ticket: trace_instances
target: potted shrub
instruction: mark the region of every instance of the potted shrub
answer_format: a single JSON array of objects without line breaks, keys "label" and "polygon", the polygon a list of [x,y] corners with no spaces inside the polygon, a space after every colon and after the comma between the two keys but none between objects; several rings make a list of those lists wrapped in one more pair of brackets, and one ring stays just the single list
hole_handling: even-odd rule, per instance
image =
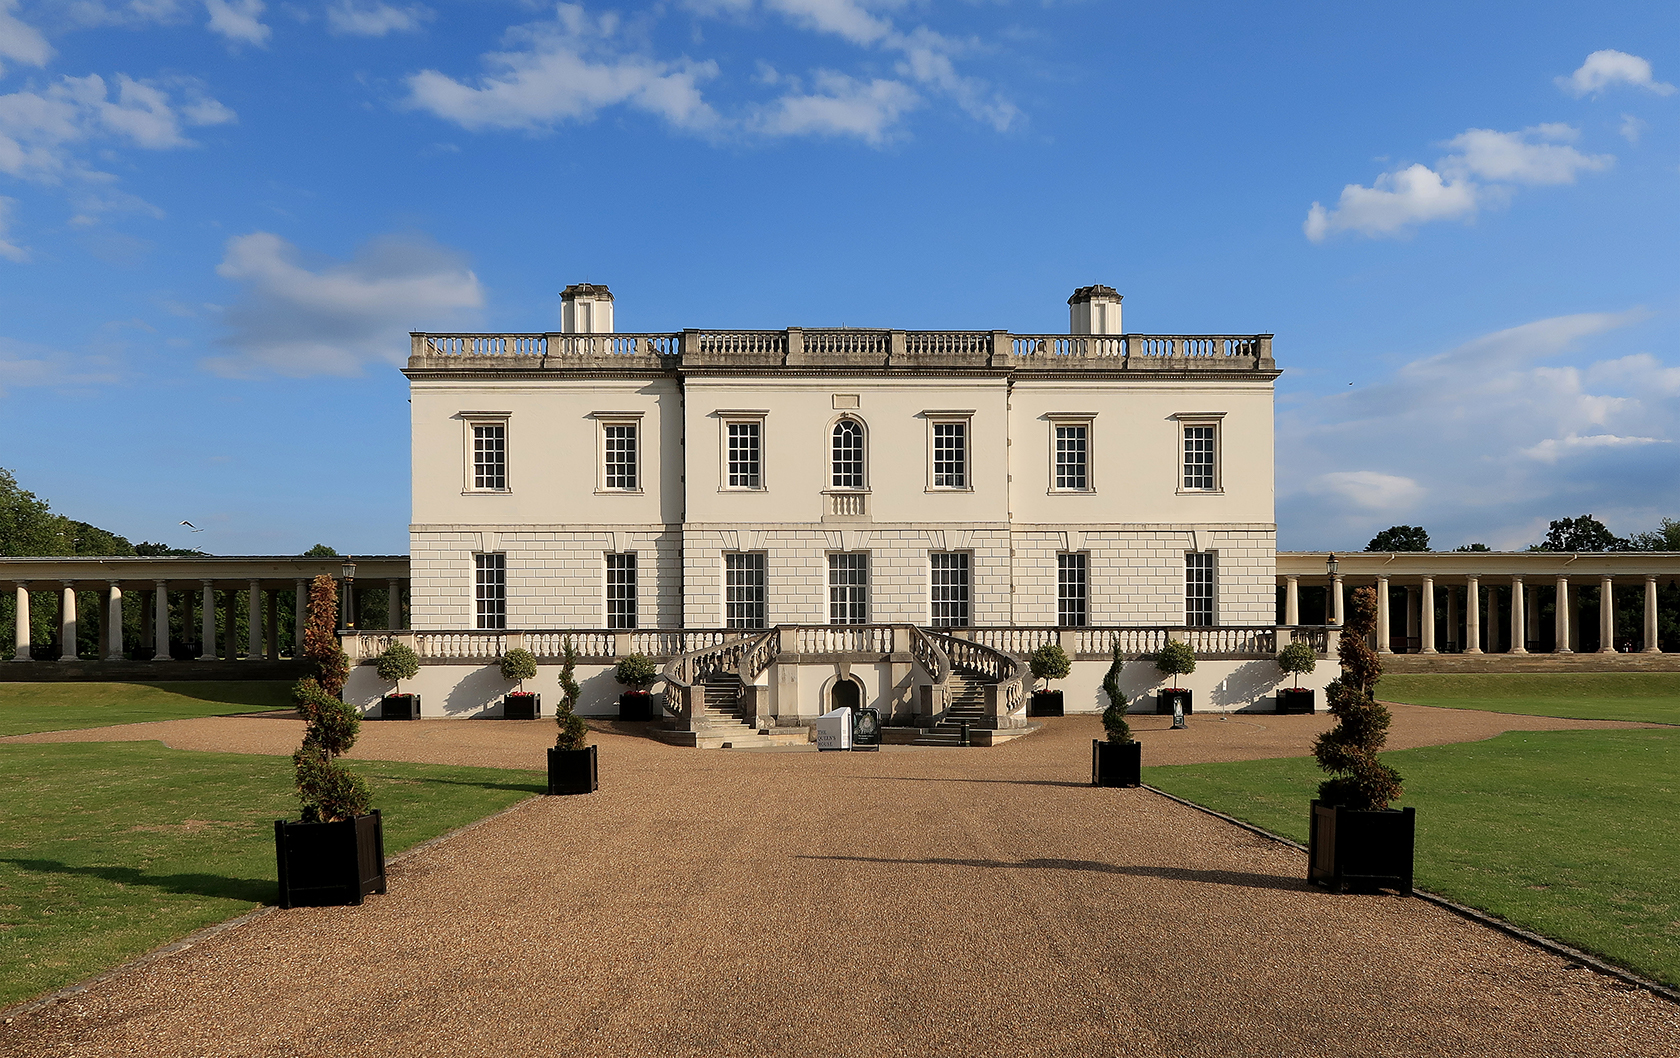
[{"label": "potted shrub", "polygon": [[628,655],[619,661],[614,672],[616,680],[629,689],[620,694],[619,707],[620,719],[634,721],[652,720],[651,699],[648,689],[659,677],[659,669],[651,659],[638,653]]},{"label": "potted shrub", "polygon": [[1381,672],[1378,656],[1366,642],[1376,626],[1376,589],[1363,587],[1351,592],[1338,653],[1343,674],[1326,687],[1327,706],[1339,724],[1315,739],[1314,752],[1322,769],[1334,776],[1319,785],[1318,798],[1311,802],[1308,881],[1333,888],[1392,888],[1404,895],[1412,891],[1415,809],[1394,810],[1388,806],[1402,794],[1401,777],[1378,759],[1391,720],[1388,710],[1373,698],[1374,687]]},{"label": "potted shrub", "polygon": [[[1170,638],[1155,658],[1155,666],[1159,672],[1170,678],[1193,673],[1196,667],[1194,652],[1186,643]],[[1181,705],[1183,714],[1187,716],[1192,713],[1192,691],[1175,686],[1161,689],[1157,695],[1157,714],[1173,714],[1175,703]]]},{"label": "potted shrub", "polygon": [[320,576],[312,583],[304,655],[315,664],[316,676],[303,679],[294,687],[294,698],[307,726],[302,745],[293,756],[295,780],[302,805],[300,821],[276,820],[275,837],[280,906],[361,904],[367,894],[386,892],[381,812],[369,809],[370,795],[366,783],[336,760],[355,744],[361,720],[354,709],[339,699],[349,667],[333,631],[337,610],[336,587],[330,577]]},{"label": "potted shrub", "polygon": [[1109,702],[1101,718],[1107,735],[1106,740],[1093,740],[1092,786],[1141,786],[1141,745],[1133,738],[1126,717],[1128,701],[1119,688],[1119,677],[1123,664],[1120,646],[1117,640],[1114,645],[1111,665],[1102,683],[1102,688]]},{"label": "potted shrub", "polygon": [[558,730],[555,746],[548,750],[548,791],[549,795],[584,794],[595,792],[598,788],[597,746],[587,744],[588,724],[574,712],[580,692],[574,673],[577,654],[568,636],[563,642],[563,658],[559,681],[561,697],[554,714]]},{"label": "potted shrub", "polygon": [[1033,651],[1029,658],[1030,671],[1034,678],[1046,680],[1046,689],[1033,692],[1028,715],[1060,717],[1064,715],[1064,697],[1062,691],[1053,691],[1048,688],[1048,681],[1066,678],[1071,671],[1071,662],[1062,647],[1056,644],[1045,644]]},{"label": "potted shrub", "polygon": [[503,679],[516,682],[518,690],[503,696],[503,719],[536,719],[540,714],[540,694],[523,691],[523,680],[535,678],[537,671],[536,658],[531,652],[522,648],[515,648],[505,652],[500,659],[500,672]]},{"label": "potted shrub", "polygon": [[400,680],[414,678],[419,672],[419,657],[413,649],[404,644],[393,642],[377,659],[376,670],[380,679],[392,681],[394,688],[393,693],[382,696],[380,715],[382,719],[417,719],[420,711],[420,696],[416,694],[404,694],[400,692]]},{"label": "potted shrub", "polygon": [[1313,689],[1299,689],[1299,675],[1312,673],[1315,669],[1317,660],[1316,653],[1308,643],[1302,640],[1294,640],[1277,655],[1276,662],[1282,673],[1294,675],[1294,686],[1290,688],[1279,688],[1277,695],[1277,713],[1315,713],[1315,697]]}]

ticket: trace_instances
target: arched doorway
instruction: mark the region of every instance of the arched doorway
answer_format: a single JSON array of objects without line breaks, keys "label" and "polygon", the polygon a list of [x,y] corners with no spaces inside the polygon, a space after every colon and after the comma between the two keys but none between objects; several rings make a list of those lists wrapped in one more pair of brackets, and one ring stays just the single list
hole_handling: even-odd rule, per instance
[{"label": "arched doorway", "polygon": [[862,689],[859,683],[849,678],[840,678],[835,680],[831,687],[829,707],[830,710],[849,707],[855,710],[862,706]]}]

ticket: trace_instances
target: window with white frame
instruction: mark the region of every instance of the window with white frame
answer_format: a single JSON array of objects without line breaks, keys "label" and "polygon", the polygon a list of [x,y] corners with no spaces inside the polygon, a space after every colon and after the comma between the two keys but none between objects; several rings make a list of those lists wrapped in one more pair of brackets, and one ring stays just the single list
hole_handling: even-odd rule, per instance
[{"label": "window with white frame", "polygon": [[968,419],[945,419],[932,421],[932,450],[931,487],[936,488],[967,489],[968,485],[967,479],[968,457]]},{"label": "window with white frame", "polygon": [[863,425],[853,418],[843,418],[834,425],[831,437],[831,489],[861,489],[865,487],[865,441]]},{"label": "window with white frame", "polygon": [[1185,422],[1182,426],[1182,491],[1215,491],[1219,490],[1218,467],[1218,424],[1214,422]]},{"label": "window with white frame", "polygon": [[482,553],[475,555],[475,574],[476,628],[488,630],[506,629],[506,559],[503,553]]},{"label": "window with white frame", "polygon": [[1186,552],[1185,596],[1186,624],[1194,628],[1214,625],[1216,555],[1209,552]]},{"label": "window with white frame", "polygon": [[633,552],[607,553],[605,557],[606,572],[605,593],[607,628],[617,630],[628,630],[637,628],[637,555]]},{"label": "window with white frame", "polygon": [[1088,558],[1086,553],[1080,552],[1058,553],[1058,596],[1057,623],[1059,627],[1075,628],[1086,626],[1088,617]]},{"label": "window with white frame", "polygon": [[867,552],[831,553],[828,558],[829,604],[829,620],[831,624],[863,624],[868,622],[869,556]]},{"label": "window with white frame", "polygon": [[604,422],[602,426],[603,474],[603,489],[613,491],[639,491],[639,424],[635,422]]},{"label": "window with white frame", "polygon": [[1053,423],[1054,446],[1053,455],[1053,489],[1060,491],[1089,491],[1089,455],[1090,423]]},{"label": "window with white frame", "polygon": [[971,555],[967,552],[931,552],[930,557],[930,620],[932,625],[943,627],[965,627],[970,624],[971,568]]},{"label": "window with white frame", "polygon": [[471,487],[475,490],[492,491],[505,491],[507,487],[507,425],[505,421],[490,422],[473,422],[469,424],[472,441],[472,453]]},{"label": "window with white frame", "polygon": [[763,629],[766,625],[766,555],[761,552],[733,552],[725,554],[725,627],[735,629]]},{"label": "window with white frame", "polygon": [[761,456],[762,432],[762,420],[730,421],[725,424],[726,434],[726,487],[732,489],[745,489],[754,490],[762,488]]}]

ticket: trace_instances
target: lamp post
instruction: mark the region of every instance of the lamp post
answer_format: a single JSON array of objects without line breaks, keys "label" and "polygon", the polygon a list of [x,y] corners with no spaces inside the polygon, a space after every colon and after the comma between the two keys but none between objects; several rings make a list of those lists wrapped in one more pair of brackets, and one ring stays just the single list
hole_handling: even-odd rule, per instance
[{"label": "lamp post", "polygon": [[345,594],[343,610],[344,616],[344,628],[349,629],[355,628],[354,597],[354,576],[356,568],[355,563],[347,556],[342,565],[341,570],[345,583]]},{"label": "lamp post", "polygon": [[1335,553],[1327,555],[1326,566],[1329,583],[1327,593],[1327,624],[1342,624],[1342,600],[1340,596],[1339,564]]}]

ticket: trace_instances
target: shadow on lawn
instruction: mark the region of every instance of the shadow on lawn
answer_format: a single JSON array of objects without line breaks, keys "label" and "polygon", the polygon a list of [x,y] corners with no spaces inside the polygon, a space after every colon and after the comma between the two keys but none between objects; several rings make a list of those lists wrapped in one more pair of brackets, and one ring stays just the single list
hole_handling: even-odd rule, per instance
[{"label": "shadow on lawn", "polygon": [[12,865],[23,871],[95,878],[122,885],[141,886],[178,894],[230,899],[265,904],[274,903],[278,895],[277,881],[267,879],[238,878],[200,873],[149,876],[137,868],[114,866],[74,866],[58,861],[40,859],[0,858],[0,863]]},{"label": "shadow on lawn", "polygon": [[1044,858],[1013,861],[982,859],[944,858],[902,859],[858,856],[831,856],[799,855],[794,858],[884,864],[957,866],[1003,869],[1065,870],[1124,875],[1185,882],[1200,882],[1263,889],[1306,891],[1310,886],[1302,879],[1237,871],[1200,870],[1184,868],[1136,865],[1127,866],[1080,860]]},{"label": "shadow on lawn", "polygon": [[534,782],[518,783],[475,781],[433,777],[417,777],[395,774],[382,774],[375,772],[371,776],[389,783],[438,784],[534,794],[547,794],[546,782]]}]

